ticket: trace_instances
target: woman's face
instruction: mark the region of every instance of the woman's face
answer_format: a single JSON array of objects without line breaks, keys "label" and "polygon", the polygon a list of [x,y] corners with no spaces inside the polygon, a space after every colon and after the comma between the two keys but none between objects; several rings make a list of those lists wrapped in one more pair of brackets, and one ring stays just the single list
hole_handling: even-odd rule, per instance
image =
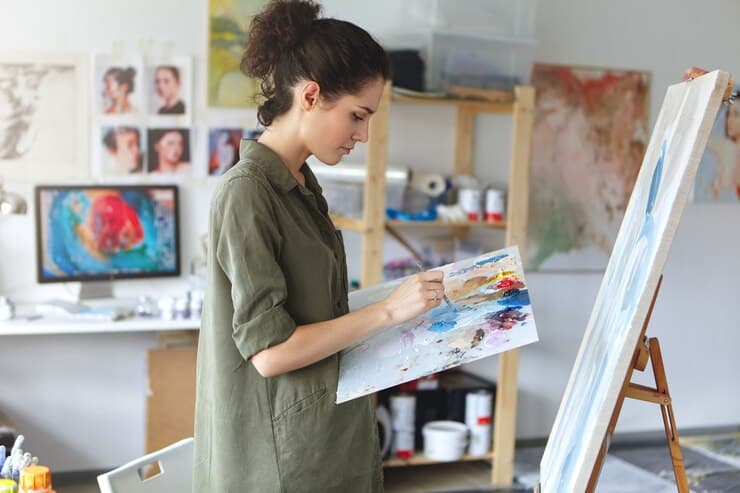
[{"label": "woman's face", "polygon": [[135,132],[122,132],[115,135],[116,150],[115,151],[115,159],[128,170],[131,171],[138,169],[141,157],[141,151],[139,145],[139,135]]},{"label": "woman's face", "polygon": [[158,68],[155,72],[155,85],[158,96],[163,99],[168,100],[177,98],[179,94],[180,86],[172,71],[166,68]]},{"label": "woman's face", "polygon": [[120,99],[126,96],[128,89],[127,84],[122,84],[117,81],[113,75],[109,75],[104,78],[104,96],[113,99]]},{"label": "woman's face", "polygon": [[358,94],[346,94],[331,102],[320,102],[318,106],[305,113],[304,123],[301,132],[305,143],[311,153],[324,163],[332,165],[338,163],[343,157],[351,152],[357,142],[368,142],[369,120],[371,115],[377,111],[384,86],[384,81],[380,77],[365,85]]},{"label": "woman's face", "polygon": [[178,132],[171,131],[173,132],[166,132],[160,139],[155,146],[155,149],[159,155],[160,160],[173,164],[179,163],[182,157],[184,148],[184,141],[182,135]]}]

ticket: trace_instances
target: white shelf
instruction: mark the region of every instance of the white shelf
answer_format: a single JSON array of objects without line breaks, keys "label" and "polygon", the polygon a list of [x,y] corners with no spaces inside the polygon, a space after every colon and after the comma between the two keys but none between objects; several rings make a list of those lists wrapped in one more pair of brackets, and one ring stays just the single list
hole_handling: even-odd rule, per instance
[{"label": "white shelf", "polygon": [[13,335],[87,334],[102,333],[153,332],[190,330],[199,330],[201,320],[197,319],[173,320],[169,321],[153,318],[130,318],[117,321],[105,321],[50,318],[41,318],[32,320],[23,319],[0,322],[0,336]]}]

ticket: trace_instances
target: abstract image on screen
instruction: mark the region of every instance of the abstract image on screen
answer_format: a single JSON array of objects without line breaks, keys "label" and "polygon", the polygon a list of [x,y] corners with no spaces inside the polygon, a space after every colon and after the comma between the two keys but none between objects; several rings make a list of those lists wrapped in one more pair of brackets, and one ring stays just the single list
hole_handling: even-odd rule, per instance
[{"label": "abstract image on screen", "polygon": [[177,251],[176,190],[170,187],[121,187],[61,188],[40,190],[39,205],[41,269],[40,281],[61,281],[73,278],[104,278],[177,274],[178,270]]}]

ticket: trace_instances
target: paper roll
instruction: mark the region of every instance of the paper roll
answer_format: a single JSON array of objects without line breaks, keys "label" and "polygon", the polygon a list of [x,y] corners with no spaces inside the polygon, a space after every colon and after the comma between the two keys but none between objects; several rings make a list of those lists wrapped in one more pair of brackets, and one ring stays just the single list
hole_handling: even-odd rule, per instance
[{"label": "paper roll", "polygon": [[[311,170],[320,182],[323,180],[329,181],[349,183],[364,183],[367,179],[367,168],[365,164],[344,163],[340,163],[336,165],[330,166],[323,163],[314,158],[309,158],[308,163]],[[410,171],[406,168],[400,167],[388,167],[386,170],[386,183],[404,185],[408,183]]]},{"label": "paper roll", "polygon": [[440,174],[415,171],[412,171],[409,182],[410,187],[431,197],[437,197],[443,194],[446,189],[446,181],[444,176]]}]

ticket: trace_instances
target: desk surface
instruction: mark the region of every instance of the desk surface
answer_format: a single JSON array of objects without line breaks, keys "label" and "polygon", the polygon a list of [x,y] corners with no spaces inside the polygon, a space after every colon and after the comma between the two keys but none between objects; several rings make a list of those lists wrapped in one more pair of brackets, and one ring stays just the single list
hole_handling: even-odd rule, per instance
[{"label": "desk surface", "polygon": [[0,322],[0,335],[34,335],[57,334],[80,334],[130,332],[150,332],[188,330],[198,330],[200,325],[200,319],[168,320],[163,320],[156,318],[130,318],[117,321],[105,321],[50,318],[46,317],[32,320],[23,319]]}]

